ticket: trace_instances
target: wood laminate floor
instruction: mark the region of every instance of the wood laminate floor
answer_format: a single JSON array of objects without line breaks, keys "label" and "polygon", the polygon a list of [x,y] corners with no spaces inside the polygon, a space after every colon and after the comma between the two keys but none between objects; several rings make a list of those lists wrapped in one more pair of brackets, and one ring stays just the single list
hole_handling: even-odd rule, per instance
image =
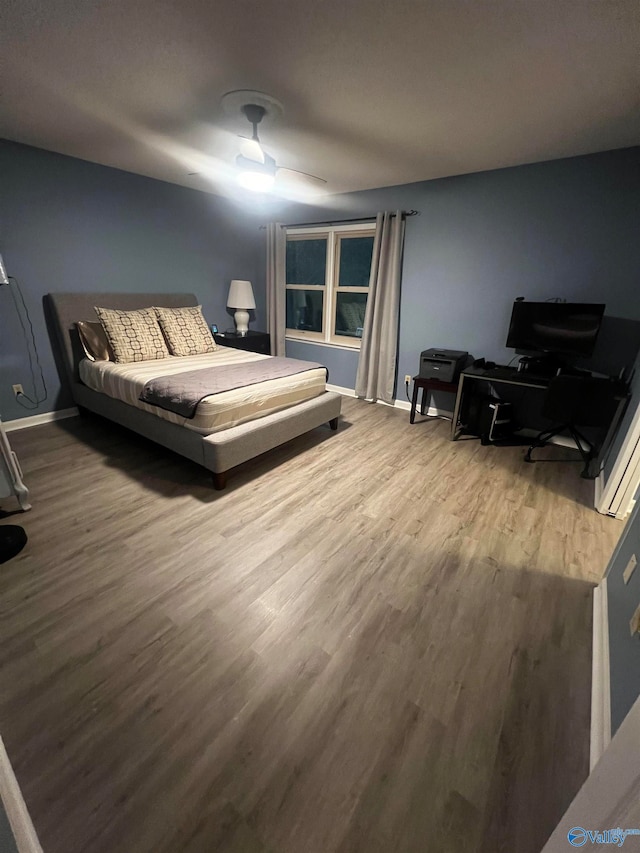
[{"label": "wood laminate floor", "polygon": [[410,426],[405,412],[345,399],[340,432],[318,431],[237,470],[225,492],[213,492],[205,470],[98,418],[75,418],[11,434],[34,502],[32,512],[5,520],[24,524],[30,541],[20,556],[0,567],[0,730],[46,853],[425,853],[538,853],[588,772],[592,587],[600,578],[623,525],[592,510],[593,483],[582,481],[575,463],[525,465],[522,448],[483,447],[476,441],[448,442],[448,424],[437,420]]}]

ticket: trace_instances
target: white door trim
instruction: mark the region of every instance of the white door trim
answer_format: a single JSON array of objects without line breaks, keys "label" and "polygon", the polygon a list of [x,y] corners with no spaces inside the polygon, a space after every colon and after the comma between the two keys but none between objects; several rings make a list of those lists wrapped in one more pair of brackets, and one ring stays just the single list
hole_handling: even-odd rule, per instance
[{"label": "white door trim", "polygon": [[593,606],[592,692],[591,701],[591,732],[590,755],[590,772],[594,769],[611,740],[610,672],[607,582],[607,581],[606,577],[594,591]]},{"label": "white door trim", "polygon": [[19,853],[43,853],[17,781],[9,760],[2,738],[0,736],[0,794]]},{"label": "white door trim", "polygon": [[[638,744],[640,740],[640,701],[639,697],[615,734],[609,746],[573,801],[544,847],[542,853],[566,853],[576,847],[587,849],[619,849],[611,839],[604,845],[597,843],[593,845],[584,833],[624,830],[640,829],[640,763],[638,759]],[[631,836],[623,850],[638,850],[638,836]],[[572,829],[576,829],[575,838],[579,843],[569,843],[568,834]]]},{"label": "white door trim", "polygon": [[624,509],[624,515],[627,515],[627,507],[621,507],[622,498],[628,488],[630,480],[633,476],[635,466],[632,461],[635,454],[640,454],[640,404],[638,404],[630,425],[609,477],[605,482],[596,507],[597,511],[606,514],[616,515],[620,509]]}]

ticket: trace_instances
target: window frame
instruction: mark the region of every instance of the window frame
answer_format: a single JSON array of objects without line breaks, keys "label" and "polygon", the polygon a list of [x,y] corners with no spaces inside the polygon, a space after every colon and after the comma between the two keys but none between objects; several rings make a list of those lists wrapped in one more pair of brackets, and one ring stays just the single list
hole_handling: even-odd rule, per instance
[{"label": "window frame", "polygon": [[369,294],[369,286],[340,286],[339,280],[340,266],[340,249],[342,240],[357,237],[376,237],[376,222],[364,222],[339,225],[294,227],[285,228],[286,241],[318,238],[326,240],[325,283],[321,285],[309,285],[293,283],[287,283],[285,273],[285,290],[314,290],[323,292],[322,332],[286,328],[285,335],[286,339],[354,350],[360,349],[362,339],[354,336],[335,334],[338,294],[352,292]]}]

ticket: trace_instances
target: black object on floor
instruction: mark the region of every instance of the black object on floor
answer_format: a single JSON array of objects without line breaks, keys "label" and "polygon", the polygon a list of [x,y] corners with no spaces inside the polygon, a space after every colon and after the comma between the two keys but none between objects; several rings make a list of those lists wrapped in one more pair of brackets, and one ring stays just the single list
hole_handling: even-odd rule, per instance
[{"label": "black object on floor", "polygon": [[18,554],[23,548],[27,542],[27,536],[25,531],[22,527],[15,525],[2,525],[0,528],[0,563],[6,562]]},{"label": "black object on floor", "polygon": [[495,446],[502,447],[507,447],[528,446],[531,442],[531,436],[526,436],[513,435],[500,439],[498,439],[492,442]]}]

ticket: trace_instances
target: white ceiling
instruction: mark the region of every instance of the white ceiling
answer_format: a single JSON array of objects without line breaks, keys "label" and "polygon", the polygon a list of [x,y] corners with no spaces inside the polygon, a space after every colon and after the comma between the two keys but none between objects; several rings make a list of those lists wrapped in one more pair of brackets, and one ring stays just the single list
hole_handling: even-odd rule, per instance
[{"label": "white ceiling", "polygon": [[328,192],[359,190],[569,156],[640,144],[640,0],[225,0],[3,0],[1,57],[4,63],[0,134],[6,138],[186,186],[223,192],[237,148],[236,134],[250,127],[224,116],[219,100],[226,91],[247,87],[268,92],[284,102],[285,117],[261,128],[261,140],[279,163],[326,177]]}]

